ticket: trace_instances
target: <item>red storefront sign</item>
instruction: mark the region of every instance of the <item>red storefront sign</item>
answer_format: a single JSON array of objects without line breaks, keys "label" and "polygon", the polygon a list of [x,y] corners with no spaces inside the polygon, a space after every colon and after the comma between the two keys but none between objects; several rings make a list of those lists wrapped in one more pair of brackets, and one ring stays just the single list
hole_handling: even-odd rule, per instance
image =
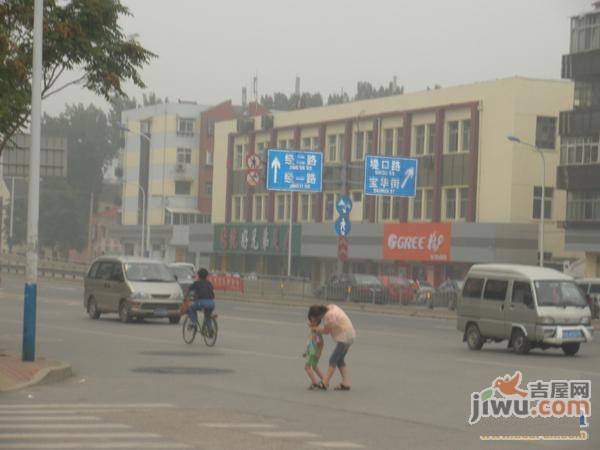
[{"label": "red storefront sign", "polygon": [[451,224],[447,223],[407,223],[403,224],[384,224],[383,258],[387,260],[419,261],[442,262],[446,262],[451,260],[450,250],[451,248]]},{"label": "red storefront sign", "polygon": [[212,284],[214,289],[217,290],[237,292],[244,293],[244,282],[243,278],[229,275],[212,275],[207,278]]}]

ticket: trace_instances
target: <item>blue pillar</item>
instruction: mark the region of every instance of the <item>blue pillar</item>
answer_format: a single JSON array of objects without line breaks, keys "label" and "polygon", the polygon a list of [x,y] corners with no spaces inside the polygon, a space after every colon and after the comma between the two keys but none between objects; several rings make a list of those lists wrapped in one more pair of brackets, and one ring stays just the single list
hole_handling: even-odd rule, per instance
[{"label": "blue pillar", "polygon": [[36,321],[36,308],[37,284],[33,283],[26,283],[25,288],[24,313],[23,328],[22,361],[35,361],[35,343]]}]

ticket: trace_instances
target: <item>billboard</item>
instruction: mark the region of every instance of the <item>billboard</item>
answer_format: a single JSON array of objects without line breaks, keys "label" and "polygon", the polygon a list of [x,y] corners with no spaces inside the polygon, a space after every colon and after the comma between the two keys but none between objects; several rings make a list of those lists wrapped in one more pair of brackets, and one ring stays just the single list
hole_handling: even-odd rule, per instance
[{"label": "billboard", "polygon": [[451,260],[451,223],[406,223],[400,224],[386,223],[384,226],[383,251],[383,259],[388,260],[418,261],[441,262],[447,262]]}]

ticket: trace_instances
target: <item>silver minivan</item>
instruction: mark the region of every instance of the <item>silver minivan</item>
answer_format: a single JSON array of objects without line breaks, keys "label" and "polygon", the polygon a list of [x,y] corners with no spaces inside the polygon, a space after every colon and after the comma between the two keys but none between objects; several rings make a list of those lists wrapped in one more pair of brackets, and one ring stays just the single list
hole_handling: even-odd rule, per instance
[{"label": "silver minivan", "polygon": [[465,280],[464,286],[457,305],[457,329],[463,333],[463,339],[471,350],[480,350],[485,342],[500,342],[507,339],[509,348],[513,348],[517,353],[524,354],[533,348],[545,349],[559,346],[566,355],[575,355],[579,350],[581,343],[592,341],[593,330],[590,311],[583,293],[571,277],[555,270],[533,266],[502,264],[481,264],[472,266]]},{"label": "silver minivan", "polygon": [[183,299],[181,288],[165,264],[159,261],[139,258],[121,257],[100,257],[93,262],[84,279],[84,307],[91,319],[98,319],[103,313],[118,313],[120,320],[125,323],[134,318],[168,318],[171,323],[178,323],[180,319],[179,309]]}]

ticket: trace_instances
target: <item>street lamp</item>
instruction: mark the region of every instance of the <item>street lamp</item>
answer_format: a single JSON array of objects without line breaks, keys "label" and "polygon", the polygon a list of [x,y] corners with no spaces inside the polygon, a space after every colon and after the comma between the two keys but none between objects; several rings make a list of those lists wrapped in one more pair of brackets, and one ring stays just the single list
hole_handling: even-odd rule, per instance
[{"label": "street lamp", "polygon": [[514,135],[508,135],[507,138],[509,141],[529,147],[538,153],[541,157],[542,164],[541,203],[539,230],[539,254],[540,252],[539,261],[540,268],[544,266],[544,232],[545,210],[545,157],[542,151],[534,145],[524,141]]},{"label": "street lamp", "polygon": [[[150,225],[146,215],[146,208],[150,208],[149,207],[149,196],[145,198],[148,200],[148,202],[144,201],[145,195],[144,189],[140,185],[136,183],[140,189],[142,193],[143,205],[143,223],[144,224],[142,231],[142,241],[145,233],[145,251],[150,255]],[[151,144],[151,138],[147,135],[143,133],[132,130],[124,124],[119,124],[118,128],[122,131],[130,133],[135,134],[144,138],[148,143],[150,147]],[[143,250],[141,255],[145,256],[145,252]],[[142,250],[144,247],[144,245],[142,245]],[[146,205],[144,208],[144,204]]]}]

